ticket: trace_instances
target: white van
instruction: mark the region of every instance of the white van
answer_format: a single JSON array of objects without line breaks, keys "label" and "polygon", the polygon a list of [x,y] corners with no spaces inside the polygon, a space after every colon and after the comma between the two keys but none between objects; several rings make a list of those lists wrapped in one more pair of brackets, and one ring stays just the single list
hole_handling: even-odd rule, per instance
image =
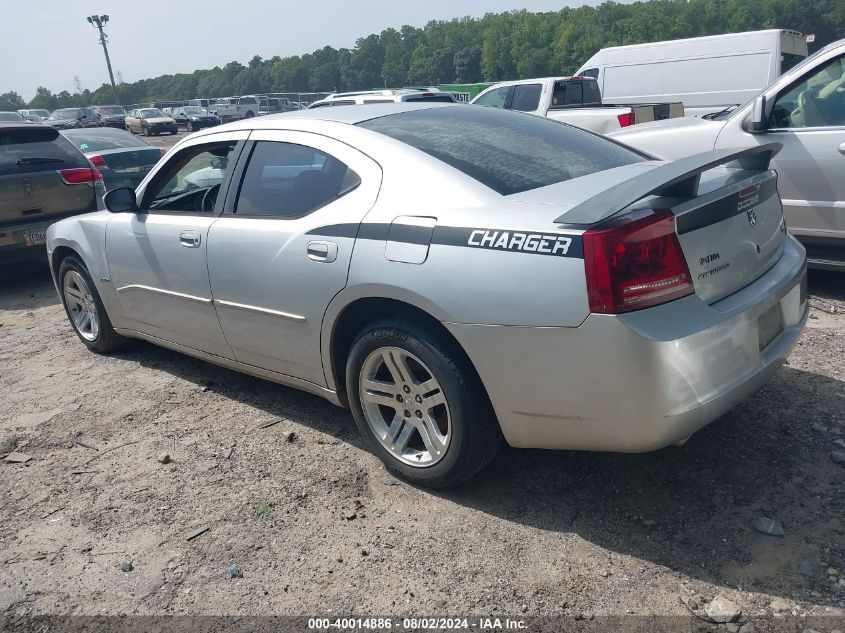
[{"label": "white van", "polygon": [[598,82],[605,101],[630,103],[683,102],[687,116],[700,116],[748,101],[782,74],[807,56],[807,42],[802,34],[794,30],[774,29],[606,48],[599,51],[578,70],[578,75],[595,78]]}]

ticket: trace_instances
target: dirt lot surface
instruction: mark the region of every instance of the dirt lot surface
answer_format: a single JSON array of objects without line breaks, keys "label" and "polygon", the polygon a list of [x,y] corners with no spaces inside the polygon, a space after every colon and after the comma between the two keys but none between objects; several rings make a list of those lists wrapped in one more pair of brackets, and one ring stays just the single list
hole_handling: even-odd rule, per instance
[{"label": "dirt lot surface", "polygon": [[[835,464],[830,452],[845,449],[845,275],[811,273],[812,316],[789,362],[755,397],[693,437],[686,446],[640,455],[504,450],[478,479],[457,490],[437,494],[392,479],[362,446],[348,413],[315,397],[141,343],[114,357],[91,355],[72,333],[45,269],[18,267],[0,273],[0,622],[23,622],[33,614],[396,615],[499,615],[595,618],[641,614],[684,617],[702,627],[715,597],[733,601],[759,632],[794,623],[792,630],[845,630],[845,464]],[[753,529],[763,515],[782,523],[784,536],[769,536]],[[1,459],[15,450],[32,456],[26,464]]]}]

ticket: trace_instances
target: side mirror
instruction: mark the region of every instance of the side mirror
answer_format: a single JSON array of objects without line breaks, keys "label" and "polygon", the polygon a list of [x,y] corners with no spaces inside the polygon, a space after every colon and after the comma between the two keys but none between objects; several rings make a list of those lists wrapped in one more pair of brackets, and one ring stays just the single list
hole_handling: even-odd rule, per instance
[{"label": "side mirror", "polygon": [[757,134],[765,132],[767,129],[766,114],[766,99],[764,95],[760,95],[754,100],[751,115],[748,124],[748,131],[753,134]]},{"label": "side mirror", "polygon": [[117,188],[107,192],[104,197],[104,202],[107,210],[113,213],[125,213],[138,211],[136,196],[134,189],[128,188]]}]

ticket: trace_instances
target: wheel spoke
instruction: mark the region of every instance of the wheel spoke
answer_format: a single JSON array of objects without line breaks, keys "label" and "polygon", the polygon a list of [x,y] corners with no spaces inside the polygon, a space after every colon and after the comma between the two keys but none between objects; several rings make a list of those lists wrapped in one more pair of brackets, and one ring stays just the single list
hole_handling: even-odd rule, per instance
[{"label": "wheel spoke", "polygon": [[441,438],[435,422],[430,416],[426,414],[419,425],[419,431],[424,444],[432,457],[439,456],[445,448],[445,446]]},{"label": "wheel spoke", "polygon": [[418,393],[423,394],[427,394],[433,391],[441,389],[440,388],[439,384],[435,378],[431,378],[423,382],[416,384],[415,388]]},{"label": "wheel spoke", "polygon": [[78,326],[81,331],[84,331],[90,323],[90,314],[87,312],[83,312],[80,320]]},{"label": "wheel spoke", "polygon": [[390,447],[393,452],[402,455],[415,429],[413,425],[408,423],[400,416],[396,416],[396,418],[391,426],[391,429],[398,428],[400,429],[398,433],[390,443]]},{"label": "wheel spoke", "polygon": [[364,400],[371,402],[378,405],[389,407],[397,411],[401,405],[397,402],[394,396],[387,394],[376,392],[365,391],[362,396]]},{"label": "wheel spoke", "polygon": [[442,404],[446,404],[446,400],[445,396],[438,386],[438,390],[427,397],[424,397],[422,403],[427,411],[437,406]]},{"label": "wheel spoke", "polygon": [[405,380],[395,359],[395,355],[392,351],[382,352],[382,358],[385,365],[390,372],[396,386],[404,384]]},{"label": "wheel spoke", "polygon": [[70,297],[76,301],[80,304],[85,300],[81,292],[76,288],[69,286],[65,290],[65,294]]}]

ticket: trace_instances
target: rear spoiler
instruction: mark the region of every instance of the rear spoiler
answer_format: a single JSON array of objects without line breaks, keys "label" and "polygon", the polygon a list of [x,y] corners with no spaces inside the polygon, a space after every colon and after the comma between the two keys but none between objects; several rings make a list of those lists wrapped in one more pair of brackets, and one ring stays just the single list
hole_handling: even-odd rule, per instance
[{"label": "rear spoiler", "polygon": [[715,167],[735,161],[742,169],[764,171],[768,169],[771,160],[782,148],[782,143],[770,143],[751,148],[713,150],[664,164],[616,185],[573,207],[554,221],[569,225],[594,224],[612,216],[644,198],[652,195],[685,198],[696,197],[701,174]]}]

